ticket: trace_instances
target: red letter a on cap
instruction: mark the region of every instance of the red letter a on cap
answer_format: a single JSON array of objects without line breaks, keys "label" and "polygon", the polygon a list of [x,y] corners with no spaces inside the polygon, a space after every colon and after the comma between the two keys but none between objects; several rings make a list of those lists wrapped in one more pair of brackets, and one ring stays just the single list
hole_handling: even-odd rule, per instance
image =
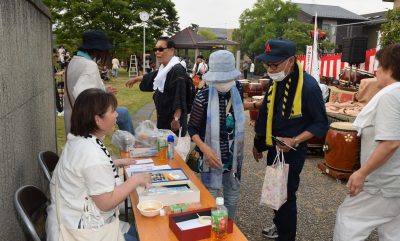
[{"label": "red letter a on cap", "polygon": [[269,43],[268,43],[266,47],[265,53],[266,51],[267,53],[271,52],[271,49]]}]

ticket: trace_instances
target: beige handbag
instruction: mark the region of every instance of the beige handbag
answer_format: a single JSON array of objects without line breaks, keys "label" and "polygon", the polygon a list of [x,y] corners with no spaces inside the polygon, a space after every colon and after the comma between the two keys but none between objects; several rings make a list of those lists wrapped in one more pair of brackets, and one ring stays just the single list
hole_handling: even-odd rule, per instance
[{"label": "beige handbag", "polygon": [[[60,212],[59,194],[58,185],[58,179],[56,176],[55,180],[56,198],[56,207],[57,217],[60,228],[59,241],[94,241],[92,240],[100,241],[125,241],[122,232],[120,228],[119,213],[118,208],[114,209],[116,210],[114,221],[108,224],[104,224],[104,219],[102,223],[105,225],[100,225],[96,228],[80,229],[74,229],[68,228],[61,223]],[[83,217],[88,214],[90,208],[87,206],[91,204],[94,205],[89,196],[85,202],[85,206],[83,212]]]},{"label": "beige handbag", "polygon": [[[262,189],[260,204],[265,204],[269,207],[275,210],[279,210],[279,209],[287,200],[287,186],[288,180],[289,164],[285,163],[284,156],[283,152],[280,152],[277,148],[277,154],[273,164],[266,167],[265,177]],[[282,156],[280,159],[280,155]]]}]

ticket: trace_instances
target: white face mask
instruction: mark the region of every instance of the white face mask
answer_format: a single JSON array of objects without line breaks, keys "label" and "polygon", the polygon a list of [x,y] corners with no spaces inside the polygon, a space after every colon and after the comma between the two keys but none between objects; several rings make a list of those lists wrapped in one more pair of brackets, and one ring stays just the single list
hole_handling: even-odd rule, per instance
[{"label": "white face mask", "polygon": [[[282,71],[281,71],[277,73],[272,73],[268,72],[268,76],[273,80],[277,82],[279,82],[285,79],[287,75],[283,69]],[[285,66],[284,69],[285,69],[289,61],[288,61]]]},{"label": "white face mask", "polygon": [[235,85],[235,81],[229,81],[231,82],[219,83],[211,83],[213,84],[210,84],[216,88],[218,92],[224,93],[229,92],[234,85]]}]

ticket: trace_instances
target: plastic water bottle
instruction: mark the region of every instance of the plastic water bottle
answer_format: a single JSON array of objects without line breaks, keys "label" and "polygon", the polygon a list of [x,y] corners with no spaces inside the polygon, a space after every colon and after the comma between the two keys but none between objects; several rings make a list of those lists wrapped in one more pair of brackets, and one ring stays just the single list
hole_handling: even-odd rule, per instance
[{"label": "plastic water bottle", "polygon": [[173,160],[174,158],[174,137],[173,135],[169,135],[167,138],[168,148],[167,155],[167,159],[169,160]]},{"label": "plastic water bottle", "polygon": [[157,141],[158,149],[158,163],[159,165],[163,165],[167,164],[167,139],[165,135],[160,134],[158,137]]},{"label": "plastic water bottle", "polygon": [[126,137],[125,136],[123,145],[124,149],[121,152],[121,156],[122,158],[126,158],[130,157],[130,153],[133,149],[133,144],[132,140],[128,137]]},{"label": "plastic water bottle", "polygon": [[217,196],[216,201],[217,206],[211,210],[211,220],[212,224],[211,233],[211,240],[224,240],[227,234],[228,220],[228,211],[226,207],[224,205],[224,201],[223,197],[218,197]]}]

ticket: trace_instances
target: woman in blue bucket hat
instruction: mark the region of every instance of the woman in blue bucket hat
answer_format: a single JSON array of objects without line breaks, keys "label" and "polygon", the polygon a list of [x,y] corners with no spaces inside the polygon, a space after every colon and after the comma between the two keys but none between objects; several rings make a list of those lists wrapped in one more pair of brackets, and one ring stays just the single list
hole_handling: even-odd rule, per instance
[{"label": "woman in blue bucket hat", "polygon": [[228,210],[229,218],[235,218],[236,206],[239,198],[241,170],[243,159],[244,135],[244,126],[245,120],[243,104],[243,90],[241,85],[236,79],[242,74],[235,67],[235,58],[231,52],[224,50],[220,50],[211,54],[209,60],[209,71],[203,75],[203,80],[205,80],[208,86],[198,92],[194,101],[188,126],[188,131],[192,139],[196,145],[196,150],[200,154],[198,165],[201,176],[201,180],[206,187],[214,197],[219,196],[219,190],[223,187],[224,204]]}]

